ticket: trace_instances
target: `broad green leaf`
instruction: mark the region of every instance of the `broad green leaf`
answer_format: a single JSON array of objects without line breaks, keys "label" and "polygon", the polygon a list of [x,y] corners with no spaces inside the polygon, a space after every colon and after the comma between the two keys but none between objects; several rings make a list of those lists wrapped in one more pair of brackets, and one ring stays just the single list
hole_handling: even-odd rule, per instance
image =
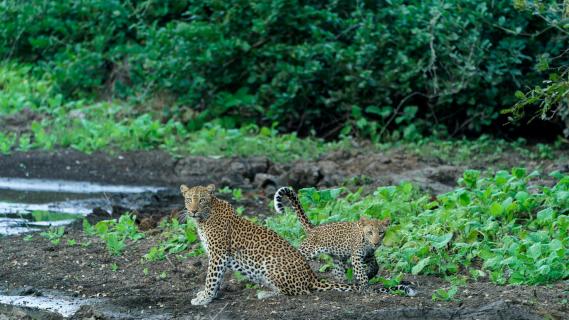
[{"label": "broad green leaf", "polygon": [[435,248],[440,249],[446,246],[449,242],[452,239],[453,235],[452,233],[448,233],[440,236],[428,235],[427,237]]},{"label": "broad green leaf", "polygon": [[521,179],[526,176],[526,169],[524,168],[516,167],[512,169],[512,175],[519,179]]},{"label": "broad green leaf", "polygon": [[528,250],[528,255],[534,259],[535,260],[537,260],[541,255],[542,250],[541,249],[541,244],[537,243],[534,243]]},{"label": "broad green leaf", "polygon": [[383,245],[388,246],[388,247],[401,242],[402,236],[400,232],[401,228],[401,226],[391,226],[385,233],[383,240]]},{"label": "broad green leaf", "polygon": [[503,208],[501,204],[495,202],[490,206],[489,211],[492,216],[497,217],[501,216],[503,212]]},{"label": "broad green leaf", "polygon": [[470,204],[471,200],[469,194],[466,192],[462,192],[459,197],[459,201],[462,207],[463,206],[468,206]]},{"label": "broad green leaf", "polygon": [[430,261],[430,256],[419,261],[412,269],[412,274],[415,275],[419,274],[429,263]]},{"label": "broad green leaf", "polygon": [[549,247],[552,252],[556,252],[561,249],[563,248],[563,244],[560,240],[556,239],[554,239],[549,243]]},{"label": "broad green leaf", "polygon": [[554,212],[552,208],[545,208],[537,213],[537,220],[541,222],[542,223],[544,223],[552,221],[554,216]]}]

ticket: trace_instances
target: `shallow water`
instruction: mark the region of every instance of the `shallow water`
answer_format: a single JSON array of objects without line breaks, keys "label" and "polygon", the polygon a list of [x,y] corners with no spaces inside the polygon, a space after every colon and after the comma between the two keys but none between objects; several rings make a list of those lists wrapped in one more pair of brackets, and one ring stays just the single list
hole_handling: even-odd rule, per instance
[{"label": "shallow water", "polygon": [[155,192],[161,189],[161,188],[149,186],[137,186],[115,185],[106,185],[88,182],[80,181],[52,180],[36,179],[6,178],[0,178],[0,189],[10,190],[29,191],[58,192],[58,193],[65,192],[77,194],[78,193],[126,193]]},{"label": "shallow water", "polygon": [[59,214],[72,214],[79,218],[91,212],[93,208],[99,207],[107,211],[111,211],[111,202],[108,197],[113,194],[129,194],[147,192],[156,192],[162,188],[145,186],[106,185],[80,181],[48,180],[36,179],[0,178],[0,235],[11,235],[37,231],[55,226],[65,225],[73,221],[73,216],[64,219],[55,217]]},{"label": "shallow water", "polygon": [[41,296],[18,296],[0,295],[0,304],[4,304],[23,307],[43,310],[59,314],[64,317],[69,317],[75,314],[80,308],[80,307],[88,302],[87,300],[68,297],[57,297],[49,295]]}]

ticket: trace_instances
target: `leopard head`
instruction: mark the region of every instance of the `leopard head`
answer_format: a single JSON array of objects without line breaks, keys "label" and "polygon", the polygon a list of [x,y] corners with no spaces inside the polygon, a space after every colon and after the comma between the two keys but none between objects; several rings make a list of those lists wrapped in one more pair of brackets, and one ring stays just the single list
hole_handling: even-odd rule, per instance
[{"label": "leopard head", "polygon": [[199,221],[207,220],[209,216],[211,209],[212,205],[212,201],[214,197],[215,186],[211,184],[207,186],[201,186],[189,187],[185,185],[180,185],[180,190],[184,198],[186,211],[185,213],[186,217],[191,217]]},{"label": "leopard head", "polygon": [[390,220],[387,218],[383,220],[369,219],[365,217],[361,217],[359,223],[363,227],[364,239],[365,241],[375,247],[379,246],[390,223]]}]

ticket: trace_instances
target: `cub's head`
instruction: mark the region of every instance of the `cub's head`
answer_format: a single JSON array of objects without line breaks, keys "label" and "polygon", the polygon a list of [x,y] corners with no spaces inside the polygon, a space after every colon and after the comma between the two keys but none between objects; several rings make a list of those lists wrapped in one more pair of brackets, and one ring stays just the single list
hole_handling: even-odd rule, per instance
[{"label": "cub's head", "polygon": [[380,244],[383,239],[385,233],[391,221],[387,218],[383,220],[369,219],[365,217],[360,217],[360,224],[363,228],[364,236],[364,240],[376,248]]},{"label": "cub's head", "polygon": [[186,211],[185,213],[186,217],[192,217],[196,219],[201,221],[206,220],[209,216],[211,208],[212,200],[214,196],[215,186],[211,184],[207,186],[201,186],[189,187],[185,185],[180,185],[180,190],[184,198]]}]

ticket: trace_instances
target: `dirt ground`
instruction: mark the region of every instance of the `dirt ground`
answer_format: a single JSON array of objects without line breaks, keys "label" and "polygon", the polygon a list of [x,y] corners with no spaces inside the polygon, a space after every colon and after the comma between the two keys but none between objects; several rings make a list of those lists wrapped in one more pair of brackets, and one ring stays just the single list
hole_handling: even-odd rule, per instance
[{"label": "dirt ground", "polygon": [[[0,237],[0,290],[12,295],[41,295],[50,292],[86,299],[96,299],[99,303],[84,305],[73,318],[84,319],[321,319],[569,319],[569,281],[546,286],[497,286],[484,280],[462,286],[453,302],[432,301],[431,296],[434,291],[449,284],[441,278],[408,276],[406,280],[416,283],[419,293],[416,297],[376,294],[340,293],[333,292],[291,297],[279,297],[263,300],[256,300],[255,289],[227,274],[219,298],[206,307],[191,306],[189,302],[203,286],[207,261],[204,256],[185,259],[171,257],[164,261],[142,263],[141,259],[160,239],[159,230],[145,225],[146,238],[129,245],[122,256],[110,256],[101,240],[83,235],[80,227],[68,228],[61,244],[56,246],[36,235],[29,241],[24,241],[22,236]],[[434,194],[450,190],[461,172],[467,167],[483,167],[474,163],[463,166],[454,166],[437,159],[425,159],[399,151],[384,153],[369,153],[364,150],[335,152],[313,161],[300,161],[284,165],[274,163],[265,158],[224,158],[192,157],[175,159],[162,152],[131,153],[116,155],[95,154],[87,155],[71,151],[18,153],[8,156],[0,156],[0,177],[20,177],[79,180],[96,182],[163,186],[171,188],[155,195],[147,194],[132,196],[131,202],[145,201],[146,206],[137,213],[142,217],[149,216],[153,221],[181,209],[182,201],[176,190],[179,183],[194,184],[215,183],[219,186],[241,187],[245,190],[244,199],[238,205],[245,206],[247,214],[263,218],[271,214],[267,206],[275,187],[282,185],[326,187],[344,185],[348,187],[362,185],[369,191],[378,186],[397,183],[403,180],[412,181]],[[521,163],[531,168],[540,167],[546,172],[556,170],[567,171],[566,164],[552,161],[537,161],[507,157],[492,164],[496,168],[507,168]],[[0,319],[23,318],[58,319],[57,315],[46,312],[35,313],[25,308],[13,308],[0,305]],[[79,245],[66,246],[67,239],[75,239]],[[104,217],[96,209],[91,221]],[[115,207],[115,215],[125,208]],[[366,177],[353,182],[354,176]],[[114,263],[119,268],[115,271],[111,270]]]}]

